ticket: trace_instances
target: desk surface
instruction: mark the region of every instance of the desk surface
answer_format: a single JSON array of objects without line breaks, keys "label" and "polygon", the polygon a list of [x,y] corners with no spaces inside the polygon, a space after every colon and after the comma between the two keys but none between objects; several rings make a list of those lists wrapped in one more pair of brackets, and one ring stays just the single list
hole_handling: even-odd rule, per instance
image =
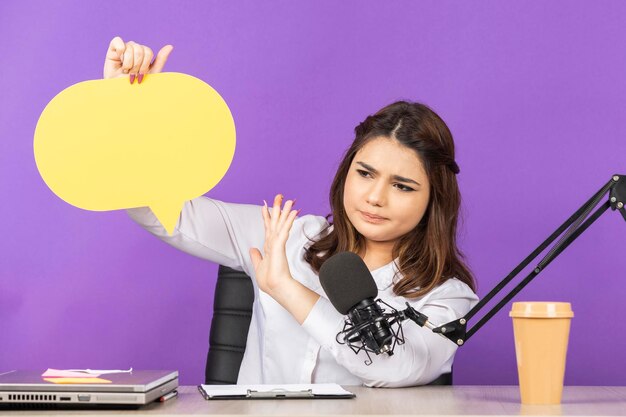
[{"label": "desk surface", "polygon": [[626,387],[565,387],[562,404],[553,406],[526,406],[520,404],[519,390],[517,386],[431,386],[408,388],[380,389],[351,386],[345,388],[357,395],[355,399],[327,400],[220,400],[206,401],[195,386],[179,387],[179,397],[163,403],[154,403],[135,410],[64,410],[50,411],[46,410],[0,411],[1,416],[34,416],[63,415],[72,417],[102,415],[131,416],[158,415],[265,416],[345,416],[372,415],[395,416],[419,415],[456,416],[507,416],[511,415],[554,416],[626,416]]}]

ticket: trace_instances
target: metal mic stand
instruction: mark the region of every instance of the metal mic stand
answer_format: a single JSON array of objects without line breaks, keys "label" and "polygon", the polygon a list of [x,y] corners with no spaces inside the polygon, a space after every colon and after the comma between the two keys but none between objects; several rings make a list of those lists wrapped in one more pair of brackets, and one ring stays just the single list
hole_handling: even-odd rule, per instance
[{"label": "metal mic stand", "polygon": [[[418,312],[407,304],[407,309],[398,313],[402,320],[410,319],[422,327],[426,326],[436,333],[440,334],[460,346],[464,343],[532,280],[610,207],[613,211],[619,210],[626,221],[626,210],[624,206],[626,199],[626,175],[614,175],[603,187],[582,206],[546,240],[525,259],[472,309],[463,317],[440,326],[434,325],[428,321],[428,317]],[[467,331],[467,322],[480,310],[532,261],[552,243],[561,233],[563,235],[527,277],[512,290],[496,305],[489,311],[471,328]],[[589,214],[607,192],[609,192],[609,199],[603,204],[588,218]],[[563,234],[567,228],[567,232]]]}]

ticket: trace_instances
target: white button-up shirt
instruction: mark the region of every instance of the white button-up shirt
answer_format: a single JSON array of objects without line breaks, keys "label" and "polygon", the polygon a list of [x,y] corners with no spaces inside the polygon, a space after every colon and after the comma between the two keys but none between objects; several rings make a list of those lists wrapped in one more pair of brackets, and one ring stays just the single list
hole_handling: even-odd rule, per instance
[{"label": "white button-up shirt", "polygon": [[[336,334],[343,329],[345,317],[335,310],[322,289],[318,276],[303,258],[305,249],[329,223],[321,216],[307,215],[297,218],[293,223],[286,246],[286,253],[292,277],[321,296],[302,325],[269,295],[259,290],[249,252],[252,247],[263,248],[265,234],[261,206],[227,203],[204,197],[200,197],[185,203],[173,235],[169,236],[149,208],[136,208],[127,210],[130,216],[145,229],[169,244],[192,255],[245,272],[253,279],[255,298],[246,348],[238,378],[238,384],[320,383],[332,382],[344,385],[362,385],[384,387],[395,387],[425,384],[450,371],[457,346],[450,341],[409,321],[402,324],[406,343],[395,347],[393,356],[371,354],[373,363],[366,365],[366,352],[355,354],[349,346],[338,344]],[[392,262],[371,272],[379,292],[377,297],[398,310],[405,310],[407,301],[415,309],[427,315],[432,323],[444,324],[464,316],[479,299],[465,283],[451,278],[421,298],[409,299],[395,295],[392,290],[394,274],[398,272],[396,263]]]}]

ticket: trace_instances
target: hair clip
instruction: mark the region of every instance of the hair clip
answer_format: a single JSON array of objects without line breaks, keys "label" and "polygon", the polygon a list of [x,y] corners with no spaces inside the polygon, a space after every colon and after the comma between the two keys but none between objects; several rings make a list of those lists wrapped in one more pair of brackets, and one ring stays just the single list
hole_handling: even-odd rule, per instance
[{"label": "hair clip", "polygon": [[448,165],[453,173],[455,174],[459,174],[460,170],[460,169],[456,161],[453,161],[449,164]]}]

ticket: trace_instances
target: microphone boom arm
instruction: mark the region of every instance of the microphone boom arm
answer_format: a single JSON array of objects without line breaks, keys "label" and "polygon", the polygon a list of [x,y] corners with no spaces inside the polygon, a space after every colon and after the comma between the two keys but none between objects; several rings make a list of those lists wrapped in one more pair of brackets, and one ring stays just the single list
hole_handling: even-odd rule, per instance
[{"label": "microphone boom arm", "polygon": [[[463,317],[440,326],[430,323],[427,316],[418,312],[407,304],[407,309],[398,313],[405,319],[410,319],[422,327],[426,327],[448,339],[459,346],[463,344],[542,271],[579,236],[592,224],[610,207],[614,211],[618,209],[626,221],[626,210],[623,206],[626,202],[626,175],[613,175],[611,179],[523,261]],[[562,235],[561,239],[553,246],[547,254],[528,275],[499,302],[490,310],[471,328],[467,331],[467,322],[480,310],[532,261],[552,243],[555,239]],[[593,208],[597,206],[601,199],[609,191],[609,200],[600,206],[591,216],[587,217]]]}]

